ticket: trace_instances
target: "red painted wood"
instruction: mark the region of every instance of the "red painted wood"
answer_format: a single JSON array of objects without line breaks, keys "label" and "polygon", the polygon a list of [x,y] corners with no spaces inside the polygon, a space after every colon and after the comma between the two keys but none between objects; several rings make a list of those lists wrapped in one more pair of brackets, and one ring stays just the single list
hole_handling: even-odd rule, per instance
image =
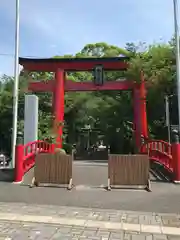
[{"label": "red painted wood", "polygon": [[142,72],[141,71],[141,75],[140,92],[140,110],[141,126],[141,135],[145,137],[146,138],[148,138],[148,131],[147,118],[146,101],[146,93],[145,82],[144,77]]},{"label": "red painted wood", "polygon": [[28,90],[34,92],[53,92],[54,90],[54,80],[51,80],[47,81],[43,81],[29,82]]},{"label": "red painted wood", "polygon": [[106,58],[91,58],[85,59],[87,58],[81,59],[31,59],[27,59],[21,58],[20,57],[19,62],[26,70],[31,71],[52,72],[56,72],[57,69],[63,69],[66,71],[92,71],[95,66],[98,65],[103,65],[104,70],[127,70],[128,66],[127,59],[125,58],[114,58],[110,59]]},{"label": "red painted wood", "polygon": [[173,143],[172,146],[172,151],[173,161],[174,177],[174,181],[180,183],[180,144],[178,143]]},{"label": "red painted wood", "polygon": [[[92,82],[75,82],[70,80],[66,80],[68,81],[65,81],[65,85],[64,88],[66,92],[77,91],[95,91],[114,90],[132,90],[134,86],[134,85],[133,81],[126,80],[124,81],[111,81],[105,82],[103,86],[97,86]],[[53,80],[49,80],[51,81],[46,81],[30,82],[29,85],[29,90],[35,92],[52,92],[54,91],[55,81]]]},{"label": "red painted wood", "polygon": [[[39,153],[54,152],[54,144],[51,144],[44,141],[38,141],[31,142],[23,146],[23,150],[22,151],[23,155],[22,157],[22,161],[23,175],[33,167],[35,162],[35,156]],[[16,171],[21,171],[20,167],[17,167]],[[19,160],[21,159],[19,158],[18,158]]]},{"label": "red painted wood", "polygon": [[56,136],[56,143],[58,148],[62,148],[62,138],[63,132],[64,114],[64,97],[65,93],[64,88],[64,71],[59,69],[56,71],[55,78],[54,90],[53,99],[53,105],[54,123],[54,129]]},{"label": "red painted wood", "polygon": [[21,182],[23,178],[24,173],[23,162],[24,150],[24,146],[22,145],[18,145],[16,146],[15,165],[15,182]]},{"label": "red painted wood", "polygon": [[174,160],[175,160],[173,156],[172,155],[172,145],[164,141],[160,140],[148,140],[146,143],[141,146],[140,151],[142,153],[148,153],[150,158],[150,160],[159,162],[161,164],[165,166],[169,171],[174,172]]},{"label": "red painted wood", "polygon": [[108,81],[104,83],[105,84],[101,86],[97,86],[92,82],[75,82],[68,80],[65,84],[65,91],[96,91],[113,90],[130,90],[132,89],[134,85],[133,82],[129,81]]}]

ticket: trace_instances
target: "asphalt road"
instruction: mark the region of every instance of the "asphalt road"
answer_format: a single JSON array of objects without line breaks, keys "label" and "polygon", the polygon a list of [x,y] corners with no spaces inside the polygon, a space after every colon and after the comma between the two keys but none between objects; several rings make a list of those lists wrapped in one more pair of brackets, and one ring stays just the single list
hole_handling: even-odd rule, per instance
[{"label": "asphalt road", "polygon": [[180,213],[180,207],[179,201],[180,197],[180,185],[175,185],[171,183],[152,182],[152,192],[150,193],[143,190],[117,190],[107,191],[100,185],[107,185],[107,165],[104,163],[101,164],[97,163],[89,164],[85,162],[78,162],[74,164],[73,172],[74,184],[77,186],[70,191],[63,188],[56,187],[47,187],[29,188],[28,185],[31,181],[33,174],[33,168],[25,177],[24,182],[22,185],[0,182],[0,202],[18,202],[38,204],[47,204],[51,205],[83,207],[113,209],[126,210],[150,212],[175,213]]}]

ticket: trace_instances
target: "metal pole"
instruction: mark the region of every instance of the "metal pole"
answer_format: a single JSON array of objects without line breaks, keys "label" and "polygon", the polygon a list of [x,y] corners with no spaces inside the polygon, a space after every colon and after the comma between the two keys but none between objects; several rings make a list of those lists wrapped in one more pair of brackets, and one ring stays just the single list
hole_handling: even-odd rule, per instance
[{"label": "metal pole", "polygon": [[180,129],[180,52],[179,39],[179,35],[178,18],[178,7],[177,0],[173,0],[174,14],[174,27],[175,33],[176,49],[176,68],[177,84],[177,89],[178,105],[178,115],[179,131]]},{"label": "metal pole", "polygon": [[16,17],[15,36],[15,52],[14,71],[14,80],[13,99],[13,120],[12,139],[12,168],[16,167],[15,166],[15,150],[17,135],[17,129],[18,111],[18,98],[19,80],[19,14],[19,4],[20,6],[19,0],[16,0]]},{"label": "metal pole", "polygon": [[170,121],[170,116],[169,101],[169,97],[167,96],[165,96],[165,100],[166,112],[166,124],[168,131],[168,142],[171,143],[171,136]]}]

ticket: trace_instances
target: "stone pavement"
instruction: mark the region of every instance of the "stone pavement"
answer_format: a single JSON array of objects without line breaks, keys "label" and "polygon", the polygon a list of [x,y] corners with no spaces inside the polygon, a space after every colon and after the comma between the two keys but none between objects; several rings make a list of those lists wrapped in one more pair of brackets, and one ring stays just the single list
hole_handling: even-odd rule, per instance
[{"label": "stone pavement", "polygon": [[35,240],[58,240],[65,239],[67,240],[72,239],[112,240],[176,240],[180,239],[180,215],[176,214],[163,214],[139,212],[101,209],[83,208],[60,206],[27,204],[21,203],[0,203],[0,240],[4,239],[9,240],[24,240],[28,239]]}]

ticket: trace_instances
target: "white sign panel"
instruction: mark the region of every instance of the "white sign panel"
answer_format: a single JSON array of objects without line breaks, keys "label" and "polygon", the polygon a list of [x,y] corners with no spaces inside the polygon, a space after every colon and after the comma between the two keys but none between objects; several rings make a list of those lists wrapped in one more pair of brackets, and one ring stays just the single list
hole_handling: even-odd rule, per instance
[{"label": "white sign panel", "polygon": [[25,98],[25,103],[24,120],[24,144],[26,144],[30,142],[36,141],[38,138],[38,97],[34,95],[26,95]]}]

